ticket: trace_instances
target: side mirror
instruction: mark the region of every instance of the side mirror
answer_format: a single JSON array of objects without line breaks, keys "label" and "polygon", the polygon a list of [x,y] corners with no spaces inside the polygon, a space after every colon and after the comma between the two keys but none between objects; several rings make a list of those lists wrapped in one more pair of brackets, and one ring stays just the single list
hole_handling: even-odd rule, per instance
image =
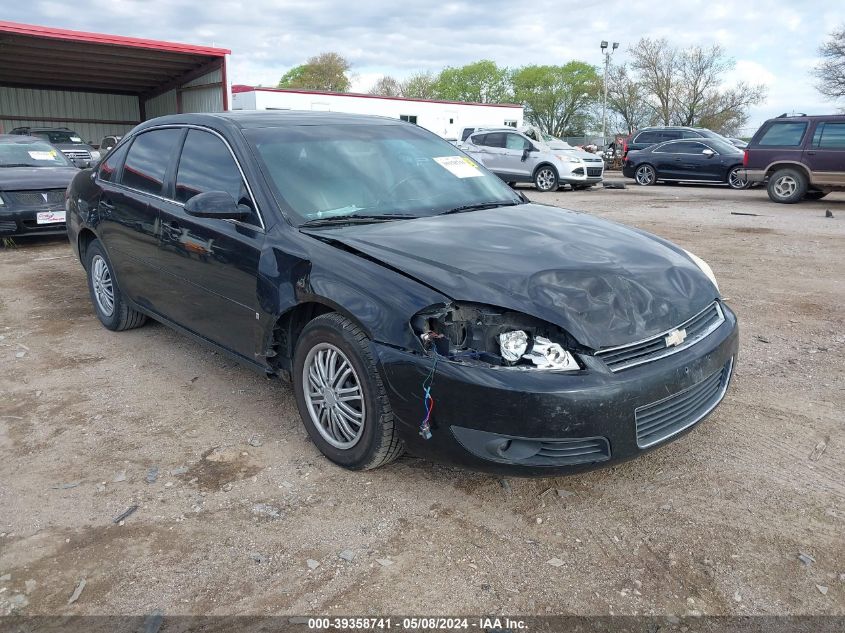
[{"label": "side mirror", "polygon": [[242,205],[238,205],[229,193],[221,191],[208,191],[193,196],[185,203],[184,208],[186,213],[195,217],[239,220],[248,216],[248,211]]},{"label": "side mirror", "polygon": [[705,156],[709,158],[715,155],[715,152],[711,149],[703,149],[701,153]]}]

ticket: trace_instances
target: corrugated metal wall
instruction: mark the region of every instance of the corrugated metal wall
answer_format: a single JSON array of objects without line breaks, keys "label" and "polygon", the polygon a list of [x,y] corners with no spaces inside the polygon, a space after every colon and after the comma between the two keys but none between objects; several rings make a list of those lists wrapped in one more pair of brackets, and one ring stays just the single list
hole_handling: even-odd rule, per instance
[{"label": "corrugated metal wall", "polygon": [[[139,121],[139,100],[134,96],[33,89],[0,86],[0,126],[5,133],[16,127],[68,127],[79,133],[85,141],[92,141],[97,145],[105,135],[116,134],[124,134],[131,129],[132,125],[124,123],[79,123],[65,119],[81,119],[111,121]],[[49,119],[47,121],[35,120],[10,120],[3,116],[32,116]]]},{"label": "corrugated metal wall", "polygon": [[[182,88],[188,88],[210,84],[216,84],[206,87],[181,90],[182,113],[194,112],[219,112],[223,110],[223,87],[219,85],[222,80],[222,71],[218,69],[201,76],[185,84]],[[174,89],[145,102],[145,112],[148,119],[169,114],[177,114],[177,90]]]}]

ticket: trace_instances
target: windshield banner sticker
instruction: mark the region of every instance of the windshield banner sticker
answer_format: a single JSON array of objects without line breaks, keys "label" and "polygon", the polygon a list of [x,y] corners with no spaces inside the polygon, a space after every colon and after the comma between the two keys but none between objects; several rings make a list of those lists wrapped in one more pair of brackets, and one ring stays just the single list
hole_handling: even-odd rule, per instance
[{"label": "windshield banner sticker", "polygon": [[464,156],[447,156],[443,157],[434,157],[433,160],[446,169],[456,177],[460,178],[481,177],[482,173],[474,161]]},{"label": "windshield banner sticker", "polygon": [[34,160],[49,161],[53,161],[56,157],[55,151],[29,151],[28,153],[30,157]]}]

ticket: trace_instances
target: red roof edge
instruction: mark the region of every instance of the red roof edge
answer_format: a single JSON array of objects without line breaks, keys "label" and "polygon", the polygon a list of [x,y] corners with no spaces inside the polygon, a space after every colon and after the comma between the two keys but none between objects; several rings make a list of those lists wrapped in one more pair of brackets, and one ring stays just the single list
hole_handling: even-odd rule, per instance
[{"label": "red roof edge", "polygon": [[231,53],[229,49],[202,46],[114,35],[70,30],[4,21],[0,21],[0,33],[6,33],[51,39],[130,47],[198,55],[221,57]]},{"label": "red roof edge", "polygon": [[388,96],[357,93],[345,93],[325,91],[317,91],[294,89],[286,89],[257,87],[239,84],[232,86],[232,94],[256,91],[320,95],[353,97],[412,102],[437,103],[455,105],[471,105],[493,107],[524,108],[519,104],[487,103],[471,102],[451,101],[431,99],[420,99]]}]

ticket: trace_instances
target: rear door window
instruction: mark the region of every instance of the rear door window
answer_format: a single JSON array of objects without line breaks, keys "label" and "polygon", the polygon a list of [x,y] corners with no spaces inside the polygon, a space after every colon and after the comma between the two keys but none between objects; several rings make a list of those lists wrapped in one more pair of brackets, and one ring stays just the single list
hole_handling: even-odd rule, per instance
[{"label": "rear door window", "polygon": [[489,133],[483,136],[483,142],[475,144],[480,144],[485,146],[492,147],[505,148],[505,133]]},{"label": "rear door window", "polygon": [[814,137],[814,146],[823,149],[845,149],[845,123],[821,123],[817,128]]},{"label": "rear door window", "polygon": [[678,130],[664,130],[659,133],[663,140],[667,140],[678,139],[682,138],[682,131]]},{"label": "rear door window", "polygon": [[121,148],[113,152],[101,166],[99,172],[99,178],[105,181],[114,182],[127,153],[128,144],[124,144]]},{"label": "rear door window", "polygon": [[758,145],[765,146],[796,147],[800,146],[807,128],[807,122],[774,122],[770,126],[764,133],[758,142]]},{"label": "rear door window", "polygon": [[654,131],[645,131],[636,136],[633,142],[639,144],[653,144],[665,139],[660,136],[658,132]]},{"label": "rear door window", "polygon": [[176,128],[168,128],[142,133],[136,138],[129,149],[121,176],[121,184],[131,188],[157,195],[163,195],[164,177],[183,130]]}]

